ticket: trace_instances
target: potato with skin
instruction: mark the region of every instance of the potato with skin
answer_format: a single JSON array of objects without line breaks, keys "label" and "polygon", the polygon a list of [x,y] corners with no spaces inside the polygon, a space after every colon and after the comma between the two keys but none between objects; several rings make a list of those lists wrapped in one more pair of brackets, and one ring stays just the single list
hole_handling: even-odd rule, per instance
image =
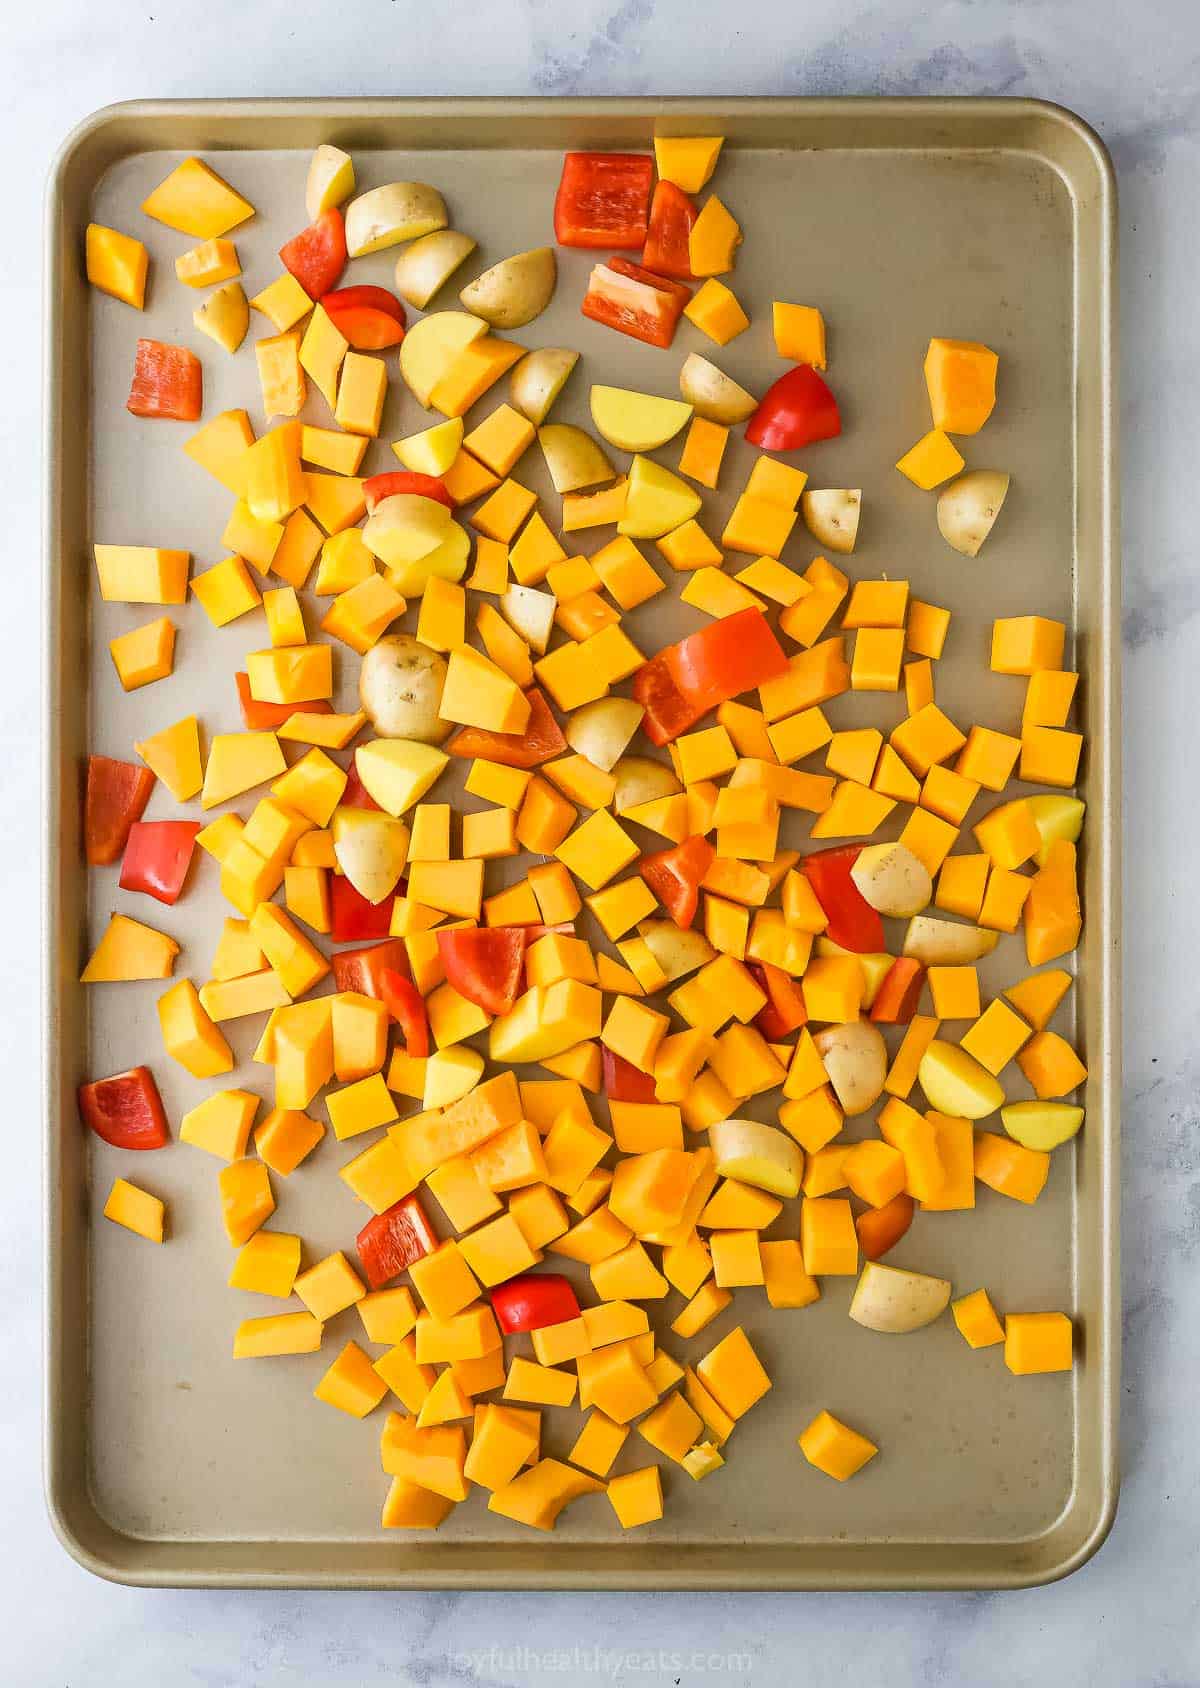
[{"label": "potato with skin", "polygon": [[839,1103],[847,1117],[868,1111],[882,1093],[888,1068],[887,1048],[878,1027],[867,1021],[858,1021],[829,1027],[815,1034],[813,1039]]},{"label": "potato with skin", "polygon": [[429,410],[432,389],[465,348],[486,333],[487,324],[480,318],[461,310],[435,311],[410,326],[399,348],[400,373],[419,403]]},{"label": "potato with skin", "polygon": [[731,1118],[711,1126],[709,1136],[718,1174],[786,1199],[794,1198],[798,1194],[804,1166],[804,1156],[794,1141],[784,1132],[767,1124],[747,1119]]},{"label": "potato with skin", "polygon": [[696,415],[727,426],[746,420],[758,406],[758,400],[711,362],[697,353],[690,353],[680,370],[679,385],[682,398],[692,406]]},{"label": "potato with skin", "polygon": [[383,636],[363,657],[359,679],[359,699],[378,735],[440,745],[452,729],[452,724],[441,719],[438,713],[447,672],[446,658],[406,632]]},{"label": "potato with skin", "polygon": [[579,353],[566,348],[546,347],[531,351],[515,365],[510,377],[510,399],[514,408],[537,426],[542,424],[566,383],[579,358]]},{"label": "potato with skin", "polygon": [[640,804],[676,794],[683,789],[672,768],[652,758],[638,756],[622,757],[611,770],[617,781],[613,805],[614,813],[619,816]]},{"label": "potato with skin", "polygon": [[821,489],[802,492],[800,502],[801,515],[811,534],[827,549],[837,554],[848,554],[854,551],[861,511],[862,489]]},{"label": "potato with skin", "polygon": [[557,605],[552,594],[517,584],[510,587],[499,599],[499,607],[503,617],[538,655],[545,654],[553,626]]},{"label": "potato with skin", "polygon": [[638,931],[670,982],[678,980],[714,959],[715,952],[703,933],[692,929],[681,930],[672,920],[649,920],[640,923]]},{"label": "potato with skin", "polygon": [[910,920],[902,951],[905,957],[919,960],[926,965],[954,965],[972,963],[991,953],[997,946],[999,933],[974,926],[918,914]]},{"label": "potato with skin", "polygon": [[851,878],[866,902],[881,914],[891,917],[910,917],[920,913],[930,902],[933,892],[932,878],[924,863],[904,843],[895,842],[864,847],[851,870]]},{"label": "potato with skin", "polygon": [[640,725],[644,714],[643,706],[632,699],[618,696],[603,698],[581,706],[569,715],[564,732],[570,747],[604,772],[612,772]]},{"label": "potato with skin", "polygon": [[867,1262],[864,1266],[851,1302],[848,1316],[865,1328],[887,1334],[905,1334],[924,1327],[939,1317],[949,1303],[952,1287],[949,1281],[926,1274],[899,1269],[877,1262]]},{"label": "potato with skin", "polygon": [[1011,478],[1007,473],[988,470],[971,470],[959,476],[941,491],[937,503],[937,521],[939,530],[950,546],[960,553],[970,557],[977,556],[992,528],[1008,493]]},{"label": "potato with skin", "polygon": [[447,227],[448,217],[444,200],[436,188],[420,182],[396,182],[375,188],[351,201],[344,216],[347,250],[350,257],[363,256]]},{"label": "potato with skin", "polygon": [[1008,1135],[1029,1149],[1047,1152],[1070,1140],[1081,1128],[1084,1118],[1084,1108],[1065,1103],[1053,1101],[1028,1101],[1004,1105],[1000,1110],[1001,1120]]},{"label": "potato with skin", "polygon": [[565,424],[550,424],[538,428],[538,438],[555,490],[561,494],[581,490],[615,479],[616,472],[603,450],[593,438],[580,428]]},{"label": "potato with skin", "polygon": [[407,303],[418,309],[425,310],[431,300],[455,271],[476,248],[477,242],[471,237],[451,229],[439,229],[412,242],[396,260],[394,278],[396,290]]},{"label": "potato with skin", "polygon": [[918,1081],[933,1111],[952,1117],[979,1121],[996,1111],[1005,1101],[1005,1093],[998,1080],[960,1046],[934,1039],[927,1048],[918,1068]]},{"label": "potato with skin", "polygon": [[516,329],[532,321],[546,309],[555,291],[557,276],[556,256],[552,248],[542,247],[515,255],[491,267],[460,292],[460,301],[468,311],[480,316],[495,329]]},{"label": "potato with skin", "polygon": [[369,903],[378,904],[393,891],[406,865],[410,835],[408,826],[402,821],[387,814],[372,810],[339,806],[333,813],[331,828],[335,856],[346,878]]},{"label": "potato with skin", "polygon": [[355,190],[355,173],[352,159],[346,152],[332,145],[323,143],[315,148],[309,167],[306,184],[305,205],[310,223],[317,221],[324,211],[340,204]]}]

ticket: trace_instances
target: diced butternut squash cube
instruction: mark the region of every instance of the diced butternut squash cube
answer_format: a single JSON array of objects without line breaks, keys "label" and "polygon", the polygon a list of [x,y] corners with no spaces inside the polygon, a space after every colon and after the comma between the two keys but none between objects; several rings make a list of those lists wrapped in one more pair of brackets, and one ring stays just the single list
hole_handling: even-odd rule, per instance
[{"label": "diced butternut squash cube", "polygon": [[850,1478],[873,1458],[878,1451],[877,1446],[826,1411],[821,1411],[797,1440],[807,1461],[817,1469],[841,1482]]}]

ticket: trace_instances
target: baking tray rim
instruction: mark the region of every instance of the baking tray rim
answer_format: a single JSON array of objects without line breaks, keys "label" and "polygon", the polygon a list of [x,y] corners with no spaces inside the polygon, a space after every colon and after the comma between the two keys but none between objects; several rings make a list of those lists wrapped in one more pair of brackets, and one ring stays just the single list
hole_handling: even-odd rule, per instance
[{"label": "baking tray rim", "polygon": [[[76,1562],[103,1579],[127,1586],[422,1589],[913,1590],[1038,1587],[1067,1577],[1095,1555],[1113,1528],[1119,1499],[1117,1456],[1120,1356],[1119,1231],[1120,1034],[1119,953],[1121,898],[1119,705],[1120,678],[1115,336],[1116,176],[1109,151],[1091,124],[1060,103],[1030,98],[854,95],[821,97],[687,96],[663,98],[498,96],[131,100],[100,107],[70,130],[51,165],[46,188],[43,257],[43,588],[41,721],[43,742],[42,1059],[44,1158],[43,1480],[47,1507],[56,1537]],[[1076,321],[1080,262],[1099,265],[1096,329],[1099,442],[1095,499],[1102,666],[1089,675],[1102,729],[1090,746],[1092,785],[1103,797],[1089,840],[1102,862],[1100,965],[1093,985],[1102,1037],[1101,1098],[1107,1143],[1100,1162],[1099,1224],[1105,1239],[1100,1285],[1101,1329],[1088,1334],[1101,1404],[1098,1484],[1090,1517],[1068,1532],[1080,1489],[1078,1477],[1062,1515],[1039,1535],[1002,1544],[961,1542],[947,1536],[936,1543],[832,1542],[790,1550],[795,1565],[726,1567],[713,1549],[685,1546],[682,1557],[700,1561],[673,1569],[659,1561],[640,1568],[624,1544],[570,1543],[571,1565],[524,1568],[526,1544],[456,1544],[462,1559],[499,1557],[510,1564],[348,1572],[297,1565],[274,1570],[252,1563],[256,1540],[173,1540],[127,1535],[112,1528],[66,1464],[67,1427],[61,1390],[64,1278],[59,1240],[66,1218],[60,1196],[58,1122],[50,1077],[59,1000],[54,961],[58,951],[59,818],[64,795],[58,776],[62,691],[57,663],[62,483],[56,447],[61,422],[62,338],[66,305],[55,283],[64,230],[63,192],[68,174],[108,129],[142,121],[416,118],[434,114],[499,121],[516,109],[568,118],[648,118],[659,133],[693,116],[823,119],[849,114],[940,119],[950,124],[1040,121],[1071,135],[1095,177],[1096,240],[1086,255],[1076,246]],[[901,1572],[887,1558],[902,1546],[917,1562],[950,1550],[951,1562]],[[956,139],[947,131],[937,142],[943,151],[997,151],[997,141]],[[1067,1532],[1073,1539],[1049,1562],[1033,1555],[1039,1543]],[[305,1542],[333,1558],[360,1544]],[[1063,178],[1074,201],[1077,183],[1055,160],[1046,160]],[[1009,1562],[975,1568],[974,1558],[999,1553]],[[845,1565],[808,1566],[809,1559],[844,1555]],[[232,1567],[214,1562],[232,1550],[246,1562]],[[138,148],[115,149],[113,160]]]}]

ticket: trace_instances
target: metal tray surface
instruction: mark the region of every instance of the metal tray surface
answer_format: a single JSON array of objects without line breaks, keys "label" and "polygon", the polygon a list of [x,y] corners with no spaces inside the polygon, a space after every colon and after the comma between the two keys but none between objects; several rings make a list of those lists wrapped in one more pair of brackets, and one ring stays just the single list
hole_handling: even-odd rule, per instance
[{"label": "metal tray surface", "polygon": [[[1060,109],[1018,100],[312,101],[152,103],[110,108],[77,129],[60,154],[48,200],[47,831],[51,862],[46,941],[48,1286],[47,1479],[52,1515],[68,1549],[97,1573],[132,1583],[390,1587],[798,1588],[1018,1586],[1067,1574],[1102,1542],[1116,1505],[1119,768],[1113,337],[1114,190],[1106,154],[1086,126]],[[673,394],[681,355],[699,349],[757,391],[778,371],[769,326],[773,295],[821,303],[846,432],[800,457],[816,485],[862,485],[865,509],[851,578],[898,574],[955,615],[937,695],[955,718],[1016,730],[1023,689],[986,668],[991,618],[1036,611],[1067,619],[1083,676],[1086,925],[1074,1000],[1058,1024],[1078,1037],[1090,1069],[1085,1132],[1055,1157],[1046,1193],[1031,1211],[983,1191],[977,1211],[920,1219],[891,1260],[952,1277],[957,1294],[986,1283],[1002,1308],[1072,1310],[1081,1340],[1072,1377],[1012,1379],[996,1350],[972,1354],[946,1317],[917,1337],[889,1342],[845,1318],[852,1280],[825,1279],[821,1304],[802,1313],[771,1312],[760,1292],[742,1290],[720,1321],[675,1351],[694,1359],[735,1322],[745,1321],[776,1385],[731,1442],[729,1470],[700,1485],[671,1468],[665,1519],[623,1538],[603,1498],[573,1506],[548,1539],[496,1518],[475,1498],[433,1536],[379,1531],[378,1411],[364,1426],[312,1400],[312,1386],[359,1321],[343,1314],[318,1355],[240,1366],[229,1357],[234,1322],[280,1306],[224,1288],[231,1257],[218,1219],[215,1164],[182,1145],[140,1163],[84,1136],[73,1103],[78,1081],[148,1059],[174,1122],[208,1090],[161,1054],[154,982],[86,993],[76,982],[82,960],[115,906],[171,931],[185,946],[175,973],[204,979],[223,906],[209,862],[174,911],[117,892],[117,869],[81,871],[79,773],[87,750],[128,757],[133,740],[194,710],[208,732],[240,728],[231,677],[244,652],[266,642],[261,613],[215,631],[195,604],[182,610],[174,676],[128,697],[115,681],[106,642],[154,612],[99,600],[89,553],[92,540],[190,547],[196,569],[218,561],[228,496],[179,451],[190,427],[141,424],[123,409],[136,336],[191,343],[205,364],[205,416],[241,404],[263,425],[249,346],[232,360],[191,328],[195,294],[174,282],[170,260],[190,242],[141,216],[137,204],[183,154],[207,154],[259,211],[236,235],[248,295],[274,278],[278,245],[301,224],[308,149],[330,139],[354,152],[361,187],[412,177],[437,183],[485,262],[545,242],[564,147],[648,148],[653,132],[726,134],[717,187],[746,228],[734,283],[753,328],[720,353],[685,321],[670,354],[639,346],[578,315],[590,254],[564,251],[552,308],[515,338],[585,353],[554,419],[585,423],[592,379]],[[1001,351],[1001,399],[983,435],[963,443],[969,465],[1011,469],[1013,493],[980,560],[958,558],[937,536],[932,505],[890,467],[929,424],[920,361],[931,332],[981,339]],[[354,1150],[329,1140],[277,1192],[276,1227],[301,1232],[310,1261],[351,1242],[362,1215],[334,1171]],[[89,291],[82,276],[82,229],[90,217],[137,233],[151,248],[152,283],[144,316]],[[794,1439],[822,1406],[872,1434],[883,1453],[856,1482],[837,1486],[805,1465]],[[116,1173],[140,1178],[170,1204],[170,1245],[152,1252],[99,1216]],[[706,620],[675,600],[675,589],[624,620],[646,650]],[[393,462],[386,442],[428,424],[394,371],[380,440],[367,452],[366,473]],[[836,700],[835,726],[900,719],[903,701],[874,695]],[[707,513],[719,521],[746,477],[751,450],[736,436]],[[267,1071],[248,1062],[258,1025],[234,1022],[231,1039],[242,1066],[226,1081],[268,1095]],[[1024,950],[1014,937],[984,969],[988,993],[1021,974]],[[545,1448],[564,1457],[579,1420],[550,1412]],[[394,252],[356,263],[352,280],[389,281]],[[784,556],[803,567],[818,548],[800,526]],[[536,447],[516,472],[548,491]],[[352,695],[358,663],[340,655],[342,707]],[[616,1470],[644,1464],[647,1448],[632,1436]],[[147,816],[177,812],[160,786]],[[793,1203],[772,1234],[796,1233]],[[651,1309],[665,1327],[679,1299]],[[580,534],[587,553],[608,534]]]}]

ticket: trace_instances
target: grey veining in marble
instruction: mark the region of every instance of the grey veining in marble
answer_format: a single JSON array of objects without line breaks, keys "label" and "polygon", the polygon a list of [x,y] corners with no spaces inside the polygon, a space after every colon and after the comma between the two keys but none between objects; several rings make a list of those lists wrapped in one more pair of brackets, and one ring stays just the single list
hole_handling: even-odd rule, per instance
[{"label": "grey veining in marble", "polygon": [[[0,811],[7,965],[0,969],[0,1039],[7,1104],[0,1246],[0,1348],[9,1385],[0,1393],[0,1679],[21,1688],[246,1688],[251,1684],[331,1688],[620,1682],[841,1685],[845,1684],[1190,1688],[1200,1682],[1198,1583],[1200,1321],[1194,1312],[1200,1275],[1200,1002],[1195,987],[1200,919],[1185,879],[1200,829],[1196,675],[1200,667],[1200,582],[1195,489],[1200,440],[1200,192],[1200,8],[1191,0],[1121,6],[1109,0],[934,0],[920,9],[887,0],[473,0],[471,31],[447,28],[455,7],[355,0],[325,9],[265,0],[46,1],[9,11],[0,56],[5,202],[0,288],[8,333],[0,454],[8,473],[4,543],[8,644],[0,690],[0,743],[7,799]],[[38,619],[39,232],[43,176],[58,139],[91,108],[131,96],[399,93],[529,93],[549,94],[756,93],[997,93],[1051,97],[1083,113],[1113,149],[1121,184],[1127,778],[1124,1495],[1113,1537],[1091,1565],[1056,1588],[1004,1596],[602,1597],[146,1593],[103,1586],[73,1565],[52,1538],[40,1497],[37,1076],[28,1063],[37,1038],[25,959],[38,945],[36,848],[28,808],[40,774],[28,723],[38,681],[36,644],[19,633]]]}]

